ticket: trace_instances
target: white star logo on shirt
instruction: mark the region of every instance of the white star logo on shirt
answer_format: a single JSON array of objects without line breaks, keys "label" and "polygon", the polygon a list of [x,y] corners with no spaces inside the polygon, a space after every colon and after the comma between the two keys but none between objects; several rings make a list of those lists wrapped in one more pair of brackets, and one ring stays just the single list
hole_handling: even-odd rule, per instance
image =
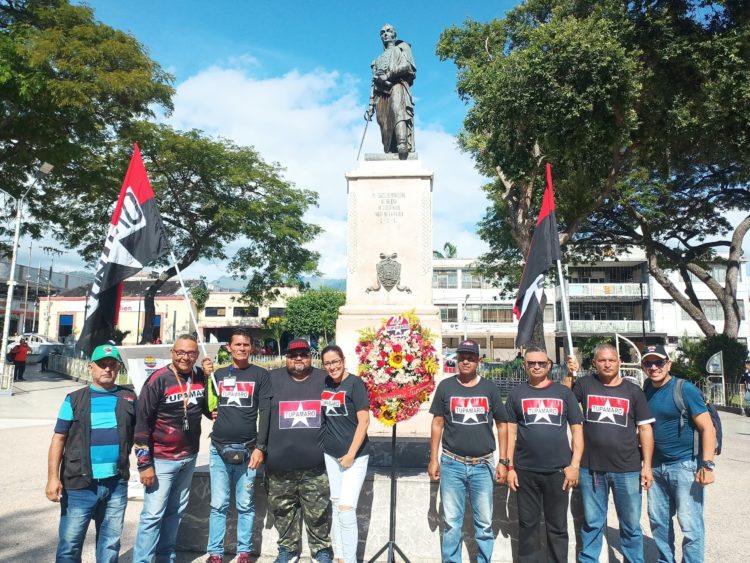
[{"label": "white star logo on shirt", "polygon": [[297,410],[292,412],[298,413],[293,417],[292,428],[298,424],[303,424],[309,428],[309,425],[302,403],[300,402]]},{"label": "white star logo on shirt", "polygon": [[615,414],[614,410],[609,400],[606,400],[601,412],[599,418],[596,422],[600,422],[607,418],[613,422],[611,423],[616,423],[614,416]]},{"label": "white star logo on shirt", "polygon": [[236,392],[229,392],[229,396],[227,397],[227,401],[225,406],[227,406],[233,402],[237,404],[237,406],[241,406],[239,392],[234,391]]},{"label": "white star logo on shirt", "polygon": [[[464,416],[463,422],[465,423],[471,420],[473,420],[478,423],[479,423],[478,417],[478,413],[476,410],[472,410],[472,412],[465,413]],[[468,405],[466,406],[472,406],[470,405],[466,404]]]},{"label": "white star logo on shirt", "polygon": [[326,407],[326,414],[336,414],[336,410],[337,406],[331,404],[327,404]]},{"label": "white star logo on shirt", "polygon": [[536,417],[534,423],[541,422],[539,421],[545,420],[549,423],[552,424],[550,417],[550,413],[546,407],[546,404],[542,401],[540,401],[538,410],[542,412],[536,412]]}]

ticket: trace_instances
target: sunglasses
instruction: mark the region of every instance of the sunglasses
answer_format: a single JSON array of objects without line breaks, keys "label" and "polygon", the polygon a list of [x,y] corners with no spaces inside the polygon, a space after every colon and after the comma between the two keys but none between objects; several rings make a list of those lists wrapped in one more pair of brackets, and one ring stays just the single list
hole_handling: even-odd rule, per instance
[{"label": "sunglasses", "polygon": [[310,356],[310,352],[295,352],[287,354],[287,358],[293,359],[302,358],[306,358]]},{"label": "sunglasses", "polygon": [[661,359],[657,360],[652,360],[654,361],[645,360],[642,362],[642,366],[647,369],[650,368],[655,367],[660,369],[663,368],[666,364],[668,360],[664,359]]},{"label": "sunglasses", "polygon": [[527,361],[525,362],[528,367],[544,367],[548,365],[549,361],[550,360],[545,360],[547,361]]}]

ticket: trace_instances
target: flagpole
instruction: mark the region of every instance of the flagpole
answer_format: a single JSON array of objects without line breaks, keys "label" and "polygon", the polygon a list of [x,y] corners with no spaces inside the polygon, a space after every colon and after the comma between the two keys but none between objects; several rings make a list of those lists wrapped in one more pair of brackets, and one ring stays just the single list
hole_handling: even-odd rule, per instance
[{"label": "flagpole", "polygon": [[[562,268],[561,264],[561,260],[557,259],[557,266],[559,282],[561,293],[561,301],[567,337],[569,353],[572,357],[573,354],[573,346],[569,312],[564,280]],[[573,377],[575,378],[577,374],[574,370]]]},{"label": "flagpole", "polygon": [[[195,315],[192,308],[192,305],[188,296],[187,290],[183,280],[181,271],[177,263],[173,250],[170,249],[170,256],[178,278],[188,310],[191,319],[195,328],[198,342],[205,357],[208,357],[203,337],[199,329]],[[213,371],[210,375],[214,385],[214,388],[218,390],[218,386]]]}]

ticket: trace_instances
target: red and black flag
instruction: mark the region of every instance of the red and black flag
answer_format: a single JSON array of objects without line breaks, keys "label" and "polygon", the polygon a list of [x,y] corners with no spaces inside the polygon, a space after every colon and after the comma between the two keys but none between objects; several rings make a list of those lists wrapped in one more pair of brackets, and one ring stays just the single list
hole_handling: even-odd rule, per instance
[{"label": "red and black flag", "polygon": [[138,148],[136,144],[112,218],[102,254],[97,264],[95,279],[88,297],[86,317],[82,331],[77,343],[77,348],[90,355],[94,348],[112,339],[118,320],[123,280],[136,274],[146,265],[169,251],[168,242],[150,183]]},{"label": "red and black flag", "polygon": [[541,305],[544,288],[544,278],[547,271],[561,256],[556,220],[553,188],[550,163],[546,165],[547,185],[544,193],[541,210],[538,217],[522,277],[517,298],[514,307],[514,314],[519,321],[516,342],[517,347],[528,345],[531,341],[534,327]]}]

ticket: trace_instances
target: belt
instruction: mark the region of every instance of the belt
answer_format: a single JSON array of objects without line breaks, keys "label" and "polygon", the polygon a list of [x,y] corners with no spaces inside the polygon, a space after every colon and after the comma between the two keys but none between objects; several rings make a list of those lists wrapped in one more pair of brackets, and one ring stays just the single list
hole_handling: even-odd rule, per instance
[{"label": "belt", "polygon": [[464,464],[471,465],[475,465],[488,462],[489,461],[494,461],[494,457],[493,453],[485,454],[487,455],[476,457],[466,456],[460,456],[451,452],[447,450],[443,449],[442,454],[449,458]]}]

